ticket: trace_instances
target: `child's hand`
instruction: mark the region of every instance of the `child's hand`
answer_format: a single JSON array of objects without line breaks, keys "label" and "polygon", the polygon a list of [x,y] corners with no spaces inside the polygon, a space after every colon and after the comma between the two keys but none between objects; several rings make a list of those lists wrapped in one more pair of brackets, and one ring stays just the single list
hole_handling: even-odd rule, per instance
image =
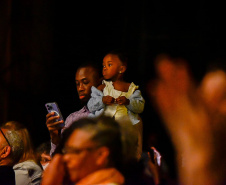
[{"label": "child's hand", "polygon": [[117,103],[120,105],[128,105],[130,103],[129,99],[128,99],[124,96],[120,96],[122,97],[118,97],[116,100],[116,104]]},{"label": "child's hand", "polygon": [[104,104],[109,105],[113,104],[115,101],[116,100],[112,97],[110,96],[103,96],[102,100]]}]

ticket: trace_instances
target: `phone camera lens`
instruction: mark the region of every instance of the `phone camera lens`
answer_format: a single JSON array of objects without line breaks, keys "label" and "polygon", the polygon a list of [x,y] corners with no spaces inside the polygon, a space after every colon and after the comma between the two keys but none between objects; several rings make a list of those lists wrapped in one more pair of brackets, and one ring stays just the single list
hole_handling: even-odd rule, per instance
[{"label": "phone camera lens", "polygon": [[48,105],[47,104],[47,109],[50,110],[52,109],[52,106]]}]

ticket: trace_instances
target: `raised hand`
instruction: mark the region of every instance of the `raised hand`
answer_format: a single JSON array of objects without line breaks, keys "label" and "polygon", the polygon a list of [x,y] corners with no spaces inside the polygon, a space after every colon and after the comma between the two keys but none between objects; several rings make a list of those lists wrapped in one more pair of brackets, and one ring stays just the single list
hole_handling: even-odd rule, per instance
[{"label": "raised hand", "polygon": [[53,112],[46,114],[46,124],[49,131],[52,143],[57,144],[55,145],[59,144],[60,138],[59,134],[60,132],[63,127],[62,127],[59,125],[63,123],[63,121],[58,121],[56,120],[60,117],[59,116],[55,116],[55,113]]},{"label": "raised hand", "polygon": [[[177,161],[179,172],[180,181],[185,185],[196,184],[202,185],[209,184],[215,184],[215,175],[214,168],[210,167],[213,161],[214,141],[211,126],[211,118],[206,110],[206,108],[203,99],[197,91],[197,88],[189,73],[189,70],[185,61],[178,59],[172,59],[168,57],[161,57],[156,64],[156,70],[158,74],[155,84],[152,88],[149,88],[150,95],[154,101],[157,109],[164,122],[164,123],[170,134],[176,150],[177,152]],[[183,163],[180,162],[182,158]]]}]

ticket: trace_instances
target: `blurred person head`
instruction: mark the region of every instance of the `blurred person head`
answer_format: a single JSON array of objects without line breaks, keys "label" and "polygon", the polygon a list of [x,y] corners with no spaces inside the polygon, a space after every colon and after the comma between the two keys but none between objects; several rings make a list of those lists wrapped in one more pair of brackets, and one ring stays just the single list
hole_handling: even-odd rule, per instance
[{"label": "blurred person head", "polygon": [[[121,170],[123,166],[125,157],[124,156],[125,151],[128,155],[127,162],[129,158],[136,158],[136,153],[132,147],[124,147],[125,145],[129,145],[129,141],[125,142],[122,138],[121,129],[120,125],[113,119],[108,117],[100,117],[94,119],[84,118],[77,121],[72,124],[63,134],[62,145],[59,147],[62,148],[63,158],[67,171],[70,181],[75,183],[92,173],[99,170],[109,168],[116,168],[117,170]],[[131,153],[128,153],[128,150],[131,150]],[[129,137],[133,139],[133,136]]]},{"label": "blurred person head", "polygon": [[93,63],[91,62],[83,62],[78,68],[76,72],[75,78],[76,86],[79,98],[82,104],[86,105],[89,99],[90,99],[91,93],[91,87],[93,86],[97,87],[101,83],[100,72],[99,68]]},{"label": "blurred person head", "polygon": [[21,137],[20,136],[19,132],[16,131],[9,127],[10,126],[2,125],[0,129],[0,165],[7,165],[12,166],[17,163],[20,159],[22,157],[24,148],[24,144]]},{"label": "blurred person head", "polygon": [[45,142],[41,144],[37,147],[35,152],[36,152],[37,157],[41,164],[44,170],[47,166],[48,166],[51,160],[50,152],[51,146],[50,142],[48,141],[46,142]]},{"label": "blurred person head", "polygon": [[29,133],[26,127],[22,124],[18,122],[14,121],[10,121],[6,123],[2,126],[2,128],[6,128],[12,130],[10,131],[15,132],[19,135],[21,144],[22,147],[20,147],[22,150],[22,154],[18,162],[23,162],[28,160],[32,160],[38,164],[40,163],[37,160],[33,147],[32,141]]}]

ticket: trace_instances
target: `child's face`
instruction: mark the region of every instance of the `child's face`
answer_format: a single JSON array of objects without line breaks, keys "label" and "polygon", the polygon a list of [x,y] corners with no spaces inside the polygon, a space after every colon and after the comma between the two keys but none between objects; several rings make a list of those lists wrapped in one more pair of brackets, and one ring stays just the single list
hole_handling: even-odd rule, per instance
[{"label": "child's face", "polygon": [[109,80],[113,80],[111,81],[118,79],[118,78],[120,75],[120,67],[122,66],[122,62],[120,60],[117,55],[116,55],[109,54],[105,56],[103,60],[103,71],[102,71],[104,79]]}]

